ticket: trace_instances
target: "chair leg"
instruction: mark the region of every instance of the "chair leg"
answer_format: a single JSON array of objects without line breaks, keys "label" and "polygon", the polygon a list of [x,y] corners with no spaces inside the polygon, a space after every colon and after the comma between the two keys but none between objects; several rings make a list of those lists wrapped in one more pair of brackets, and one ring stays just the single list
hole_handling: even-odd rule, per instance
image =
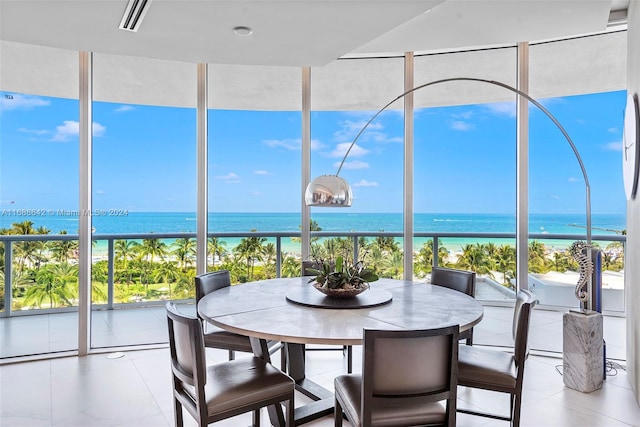
[{"label": "chair leg", "polygon": [[295,427],[295,414],[294,399],[294,395],[292,394],[290,399],[288,399],[285,403],[285,407],[287,415],[286,426],[289,427]]},{"label": "chair leg", "polygon": [[228,353],[228,360],[230,361],[235,359],[235,351],[231,350],[229,350]]},{"label": "chair leg", "polygon": [[342,412],[342,408],[338,400],[339,399],[335,399],[334,410],[334,427],[341,427],[342,425],[342,420],[343,416]]},{"label": "chair leg", "polygon": [[511,415],[512,419],[511,426],[514,427],[519,427],[520,422],[521,402],[521,395],[519,394],[515,394],[517,395],[512,395],[512,413]]},{"label": "chair leg", "polygon": [[472,346],[473,344],[473,329],[471,329],[470,335],[466,340],[466,345]]},{"label": "chair leg", "polygon": [[175,427],[183,427],[184,423],[183,422],[183,417],[182,406],[178,400],[174,398],[174,413]]},{"label": "chair leg", "polygon": [[353,363],[353,347],[351,346],[347,346],[347,373],[351,374],[352,373]]},{"label": "chair leg", "polygon": [[287,353],[288,349],[286,343],[283,343],[280,352],[281,367],[281,371],[286,373],[287,371]]},{"label": "chair leg", "polygon": [[260,427],[260,409],[257,409],[252,412],[252,425],[255,427]]}]

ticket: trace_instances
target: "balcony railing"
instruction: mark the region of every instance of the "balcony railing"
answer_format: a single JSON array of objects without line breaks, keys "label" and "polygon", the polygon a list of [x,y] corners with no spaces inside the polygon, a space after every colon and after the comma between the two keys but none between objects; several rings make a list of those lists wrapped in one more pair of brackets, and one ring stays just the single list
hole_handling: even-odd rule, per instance
[{"label": "balcony railing", "polygon": [[[13,250],[16,243],[32,242],[77,241],[79,236],[62,234],[54,235],[0,235],[0,243],[4,248],[4,308],[0,313],[0,317],[9,317],[18,315],[41,314],[77,310],[75,307],[17,310],[12,310],[13,278],[14,259]],[[107,243],[106,262],[107,260],[106,304],[93,305],[99,309],[111,309],[126,306],[137,306],[163,303],[159,300],[142,302],[120,303],[114,302],[115,270],[115,242],[119,240],[134,241],[146,239],[181,239],[188,238],[195,239],[195,233],[139,233],[135,234],[94,234],[92,240],[98,242],[102,241]],[[275,277],[281,277],[283,257],[282,246],[283,239],[300,238],[300,233],[272,232],[254,232],[242,233],[229,232],[225,233],[209,233],[208,238],[228,239],[261,238],[275,239]],[[508,240],[515,242],[515,233],[414,233],[414,239],[433,240],[432,254],[438,254],[443,240],[456,239],[483,241]],[[401,232],[333,232],[321,231],[311,233],[312,238],[322,239],[339,237],[351,240],[355,259],[359,258],[359,247],[358,242],[360,238],[392,238],[400,240],[404,237]],[[550,241],[564,241],[585,240],[585,235],[549,234],[529,234],[529,240]],[[593,237],[593,242],[620,242],[624,248],[626,235],[598,235]],[[433,256],[433,264],[438,265],[438,256]],[[418,251],[422,246],[416,246],[414,251]]]}]

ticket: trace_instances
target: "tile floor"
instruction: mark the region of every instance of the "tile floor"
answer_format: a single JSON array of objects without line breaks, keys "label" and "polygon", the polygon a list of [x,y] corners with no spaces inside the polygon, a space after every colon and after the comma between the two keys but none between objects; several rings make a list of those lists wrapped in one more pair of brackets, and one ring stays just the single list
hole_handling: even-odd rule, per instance
[{"label": "tile floor", "polygon": [[[122,358],[108,359],[108,353],[91,355],[85,358],[69,357],[22,363],[7,363],[7,359],[1,360],[0,371],[0,427],[75,426],[173,426],[168,348],[151,350],[127,351]],[[535,309],[533,314],[530,337],[531,348],[546,351],[530,357],[526,368],[523,399],[522,426],[572,426],[591,427],[640,426],[640,408],[635,399],[623,368],[611,371],[602,389],[589,394],[580,393],[564,386],[561,375],[562,325],[562,312]],[[25,354],[24,352],[74,348],[77,317],[75,313],[61,314],[0,319],[0,355]],[[163,307],[148,309],[122,310],[93,313],[94,328],[93,341],[102,345],[126,345],[142,338],[150,342],[166,340],[166,326]],[[508,346],[512,345],[510,334],[512,308],[486,307],[484,319],[475,329],[475,343]],[[338,352],[308,352],[308,377],[328,388],[332,388],[333,378],[345,371],[346,362]],[[508,408],[508,399],[503,395],[460,387],[458,405],[502,414]],[[625,354],[625,318],[607,316],[604,323],[608,357],[623,366]],[[457,426],[509,426],[506,422],[459,414]],[[223,426],[246,426],[250,424],[250,415],[237,417],[217,424]],[[206,350],[211,363],[227,359],[225,351]],[[354,370],[360,370],[360,347],[354,347]],[[307,425],[314,426],[333,426],[330,416]],[[304,404],[306,398],[298,393],[296,404]],[[195,425],[188,415],[186,426]],[[264,410],[264,422],[268,421]]]},{"label": "tile floor", "polygon": [[[45,426],[86,427],[118,426],[157,427],[173,425],[168,348],[158,349],[126,352],[122,358],[109,359],[107,354],[94,354],[84,358],[72,357],[12,364],[0,366],[0,426],[33,427]],[[640,426],[640,408],[634,399],[624,369],[618,369],[617,374],[608,376],[602,389],[586,394],[565,388],[557,368],[562,363],[561,359],[537,356],[531,356],[526,367],[522,417],[522,427],[564,426],[601,427]],[[345,362],[338,352],[309,352],[308,357],[308,373],[310,378],[326,387],[332,387],[333,378],[345,370]],[[508,407],[508,401],[504,395],[461,388],[458,406],[503,413]],[[492,420],[458,413],[458,426],[508,426],[508,422]],[[222,426],[250,426],[250,415],[243,415],[216,424]],[[207,349],[208,362],[225,361],[226,352]],[[332,426],[334,421],[328,416],[306,425],[313,426]],[[356,346],[355,370],[359,370],[360,352]],[[296,404],[302,404],[307,400],[297,393]],[[186,414],[186,426],[195,426],[193,420]],[[263,411],[263,424],[268,425],[267,411]]]}]

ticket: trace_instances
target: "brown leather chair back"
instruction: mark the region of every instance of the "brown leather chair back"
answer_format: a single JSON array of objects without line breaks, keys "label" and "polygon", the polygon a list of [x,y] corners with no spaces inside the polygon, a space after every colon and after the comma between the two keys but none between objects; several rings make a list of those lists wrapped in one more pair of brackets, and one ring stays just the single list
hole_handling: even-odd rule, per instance
[{"label": "brown leather chair back", "polygon": [[514,315],[512,327],[512,334],[514,341],[514,357],[519,369],[527,357],[529,352],[528,345],[528,339],[529,327],[532,309],[538,301],[535,295],[531,292],[527,290],[521,290],[517,293],[514,308]]},{"label": "brown leather chair back", "polygon": [[420,413],[420,407],[426,403],[447,400],[447,417],[450,425],[455,425],[457,386],[458,325],[448,327],[428,330],[364,330],[362,389],[362,417],[363,425],[371,425],[371,412],[389,405],[394,406],[394,402],[402,404],[409,400],[414,405],[416,413],[407,413],[407,425],[411,424],[412,417]]},{"label": "brown leather chair back", "polygon": [[475,298],[476,273],[472,271],[461,270],[441,267],[433,267],[431,274],[431,284],[433,284],[453,289],[466,294]]},{"label": "brown leather chair back", "polygon": [[210,293],[225,287],[231,286],[230,272],[227,270],[219,270],[202,274],[195,277],[196,297],[196,303],[198,303],[202,297]]}]

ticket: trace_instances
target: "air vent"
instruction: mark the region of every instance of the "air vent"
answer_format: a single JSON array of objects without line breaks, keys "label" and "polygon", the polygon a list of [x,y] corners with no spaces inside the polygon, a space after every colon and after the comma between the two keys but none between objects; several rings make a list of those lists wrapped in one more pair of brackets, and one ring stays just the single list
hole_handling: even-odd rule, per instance
[{"label": "air vent", "polygon": [[120,29],[128,31],[137,32],[146,13],[150,6],[151,0],[129,0],[119,27]]}]

